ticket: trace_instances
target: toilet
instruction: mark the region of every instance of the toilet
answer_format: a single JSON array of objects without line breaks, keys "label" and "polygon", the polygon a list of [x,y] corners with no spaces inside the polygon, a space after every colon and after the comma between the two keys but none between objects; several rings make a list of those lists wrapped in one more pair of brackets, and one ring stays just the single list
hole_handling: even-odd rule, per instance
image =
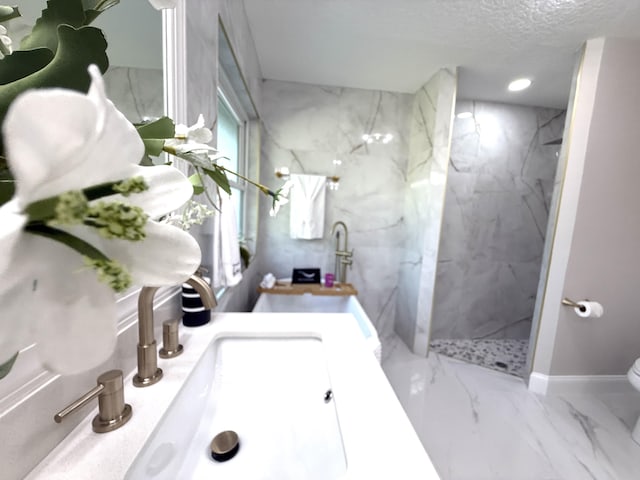
[{"label": "toilet", "polygon": [[[627,377],[632,386],[637,390],[640,391],[640,357],[634,363],[627,373]],[[632,438],[636,443],[640,444],[640,418],[639,418],[631,434]]]}]

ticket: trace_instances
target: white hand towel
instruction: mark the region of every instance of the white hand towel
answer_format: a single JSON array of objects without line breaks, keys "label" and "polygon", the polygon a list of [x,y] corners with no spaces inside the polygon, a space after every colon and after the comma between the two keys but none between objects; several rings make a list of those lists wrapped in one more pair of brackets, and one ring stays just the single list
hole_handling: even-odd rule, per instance
[{"label": "white hand towel", "polygon": [[229,195],[220,190],[219,203],[220,212],[216,212],[214,219],[213,252],[213,286],[218,287],[233,286],[239,283],[242,278],[238,236],[236,223],[237,219],[233,202]]},{"label": "white hand towel", "polygon": [[303,175],[291,174],[290,178],[292,184],[290,194],[290,237],[296,239],[308,239],[323,238],[324,220],[325,212],[326,180],[326,176],[310,175]]}]

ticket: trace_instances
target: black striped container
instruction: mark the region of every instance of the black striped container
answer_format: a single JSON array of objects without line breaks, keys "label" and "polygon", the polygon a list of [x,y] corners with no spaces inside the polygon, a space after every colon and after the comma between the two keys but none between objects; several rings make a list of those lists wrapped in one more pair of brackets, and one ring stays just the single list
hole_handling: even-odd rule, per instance
[{"label": "black striped container", "polygon": [[[193,327],[201,326],[207,324],[210,320],[210,310],[204,308],[200,295],[199,295],[196,290],[186,283],[182,283],[182,306],[183,316],[182,320],[184,326]],[[209,283],[209,278],[204,277],[207,282]]]}]

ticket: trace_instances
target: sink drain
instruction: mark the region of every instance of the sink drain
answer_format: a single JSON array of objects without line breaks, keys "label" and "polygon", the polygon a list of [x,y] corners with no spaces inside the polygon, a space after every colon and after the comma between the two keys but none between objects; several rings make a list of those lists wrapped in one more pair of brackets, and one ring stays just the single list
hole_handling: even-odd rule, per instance
[{"label": "sink drain", "polygon": [[508,366],[506,363],[500,361],[496,361],[495,364],[497,367],[505,369],[509,367]]},{"label": "sink drain", "polygon": [[211,442],[210,446],[212,458],[219,462],[223,462],[229,460],[235,456],[239,449],[239,439],[237,433],[229,430],[230,431],[224,431],[216,435]]}]

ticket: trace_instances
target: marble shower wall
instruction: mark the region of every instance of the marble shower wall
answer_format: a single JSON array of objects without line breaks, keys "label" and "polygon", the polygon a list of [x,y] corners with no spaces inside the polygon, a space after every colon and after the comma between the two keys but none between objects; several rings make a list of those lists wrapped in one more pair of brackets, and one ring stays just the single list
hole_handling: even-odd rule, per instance
[{"label": "marble shower wall", "polygon": [[[329,236],[333,222],[341,220],[346,223],[349,233],[349,248],[354,250],[353,265],[347,274],[347,281],[354,284],[359,292],[358,298],[381,336],[393,332],[398,282],[398,270],[404,238],[403,207],[407,162],[409,122],[412,96],[406,94],[322,86],[268,80],[263,83],[261,112],[263,124],[261,166],[261,181],[270,186],[282,184],[274,175],[275,167],[288,167],[291,172],[341,176],[339,190],[327,190],[324,238],[316,240],[292,240],[289,234],[289,205],[283,207],[276,218],[268,217],[269,201],[262,197],[259,219],[259,253],[265,274],[270,271],[278,277],[290,277],[293,267],[320,267],[323,274],[334,270],[335,239]],[[394,138],[389,144],[364,144],[361,135],[372,132],[391,133]],[[340,159],[342,164],[336,168],[333,159]]]},{"label": "marble shower wall", "polygon": [[433,339],[505,338],[520,339],[529,337],[557,163],[558,145],[543,145],[562,136],[566,112],[560,110],[461,100],[456,107],[457,112],[470,111],[474,116],[464,119],[455,119],[434,299],[432,334]]},{"label": "marble shower wall", "polygon": [[433,76],[414,96],[411,119],[409,147],[409,157],[404,199],[404,213],[406,236],[401,252],[396,323],[396,331],[414,353],[426,355],[429,341],[429,324],[435,279],[436,264],[447,175],[453,111],[456,93],[456,73],[444,68]]}]

